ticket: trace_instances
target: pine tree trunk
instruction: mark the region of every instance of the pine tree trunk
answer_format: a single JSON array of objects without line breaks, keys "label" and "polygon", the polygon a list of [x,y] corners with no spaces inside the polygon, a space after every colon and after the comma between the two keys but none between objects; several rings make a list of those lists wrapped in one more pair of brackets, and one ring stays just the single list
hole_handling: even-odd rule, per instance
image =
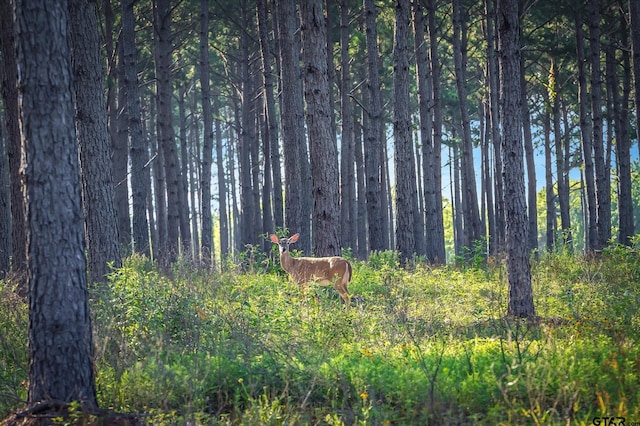
[{"label": "pine tree trunk", "polygon": [[507,251],[508,305],[507,314],[520,318],[530,318],[535,316],[532,292],[528,240],[528,230],[524,176],[521,106],[521,84],[520,69],[521,63],[520,28],[518,0],[498,0],[498,29],[501,101],[502,146],[504,171],[503,176],[505,194],[505,213],[506,225],[505,234]]},{"label": "pine tree trunk", "polygon": [[589,43],[590,47],[589,54],[591,68],[590,81],[591,105],[593,140],[593,145],[596,193],[596,213],[597,235],[595,250],[600,250],[607,245],[611,237],[611,196],[609,168],[605,162],[605,155],[603,129],[602,96],[602,81],[600,61],[600,21],[599,0],[590,0],[588,8],[590,17],[589,24]]},{"label": "pine tree trunk", "polygon": [[487,35],[487,66],[488,72],[490,124],[490,134],[494,153],[493,157],[494,161],[494,187],[495,199],[494,203],[495,221],[495,234],[490,236],[490,251],[493,253],[504,252],[505,213],[504,212],[504,191],[501,178],[502,172],[502,163],[501,140],[499,118],[499,81],[498,61],[496,52],[497,46],[496,21],[495,6],[496,0],[485,0],[485,9],[487,17],[487,23],[486,27]]},{"label": "pine tree trunk", "polygon": [[554,192],[552,155],[551,144],[551,119],[548,107],[544,114],[543,122],[544,140],[545,171],[546,213],[546,250],[551,253],[556,246],[556,219],[555,196]]},{"label": "pine tree trunk", "polygon": [[11,252],[6,255],[11,257],[12,263],[11,268],[20,281],[20,286],[24,286],[23,276],[26,272],[27,266],[26,227],[25,204],[23,193],[23,186],[20,174],[20,169],[22,157],[19,121],[18,92],[17,82],[18,78],[18,70],[15,43],[15,23],[13,19],[12,1],[4,0],[0,3],[0,50],[2,54],[2,92],[3,112],[7,134],[5,139],[8,159],[8,176],[10,183],[9,189],[11,221],[5,221],[5,226],[11,225],[11,233],[4,234],[9,241]]},{"label": "pine tree trunk", "polygon": [[453,40],[454,50],[455,76],[461,117],[462,137],[461,174],[462,180],[462,208],[464,216],[464,232],[465,240],[464,245],[471,250],[477,240],[486,235],[479,215],[473,156],[473,148],[471,138],[471,128],[468,107],[466,83],[466,62],[467,30],[461,0],[453,0],[454,28],[454,36]]},{"label": "pine tree trunk", "polygon": [[186,84],[181,84],[178,90],[179,129],[180,157],[179,167],[180,171],[178,185],[179,200],[180,200],[179,208],[180,238],[182,252],[184,256],[191,260],[195,260],[189,220],[188,178],[189,174],[189,160],[187,144],[187,128],[188,126],[186,118]]},{"label": "pine tree trunk", "polygon": [[340,255],[340,244],[339,183],[337,147],[333,130],[331,126],[331,109],[332,105],[329,101],[329,89],[327,64],[326,31],[321,0],[310,0],[300,5],[301,13],[303,49],[302,48],[304,90],[306,105],[305,113],[309,137],[310,157],[313,188],[313,224],[314,254],[318,256]]},{"label": "pine tree trunk", "polygon": [[[228,254],[230,249],[229,222],[227,203],[227,182],[225,178],[225,170],[224,165],[222,132],[220,120],[215,120],[215,134],[216,148],[217,170],[217,174],[219,193],[220,234],[220,242],[221,260],[225,258]],[[220,109],[220,102],[218,94],[214,92],[213,109],[214,116],[218,117]]]},{"label": "pine tree trunk", "polygon": [[340,178],[341,198],[340,202],[341,208],[341,247],[350,247],[355,255],[357,246],[356,211],[356,179],[354,165],[355,158],[354,153],[355,146],[354,137],[354,123],[353,108],[351,98],[352,83],[349,47],[350,36],[349,27],[349,8],[346,0],[340,0],[340,67],[342,71],[341,76],[341,97],[340,101],[342,121],[341,136]]},{"label": "pine tree trunk", "polygon": [[[409,109],[409,71],[408,46],[410,11],[410,0],[397,0],[394,2],[395,10],[394,49],[393,54],[394,76],[394,148],[396,195],[396,249],[399,253],[401,261],[404,263],[416,253],[416,238],[414,224],[415,219],[414,212],[418,212],[417,199],[415,161],[413,154],[412,126]],[[417,238],[423,238],[420,234]]]},{"label": "pine tree trunk", "polygon": [[596,218],[597,213],[594,163],[593,154],[593,140],[592,125],[589,115],[588,106],[589,104],[585,65],[586,59],[584,51],[584,34],[581,11],[576,9],[575,14],[576,40],[578,77],[578,90],[579,104],[580,124],[582,143],[582,154],[584,162],[584,178],[586,189],[586,201],[585,242],[585,253],[597,249],[598,243],[598,231]]},{"label": "pine tree trunk", "polygon": [[310,241],[310,236],[304,234],[305,224],[307,219],[303,197],[303,163],[307,159],[302,157],[302,145],[306,145],[304,138],[304,111],[299,107],[303,104],[302,97],[302,83],[299,65],[299,41],[296,36],[297,26],[295,4],[293,0],[276,0],[277,22],[281,68],[280,84],[281,88],[280,104],[283,145],[285,184],[285,228],[293,233],[300,232],[301,240],[306,237],[306,242]]},{"label": "pine tree trunk", "polygon": [[525,76],[525,64],[524,57],[521,55],[520,72],[521,82],[520,80],[521,95],[524,147],[526,160],[527,180],[527,199],[528,217],[529,239],[528,243],[529,249],[534,251],[537,257],[538,243],[538,232],[537,193],[536,170],[535,163],[534,150],[531,129],[532,128],[529,107],[526,94],[527,90]]},{"label": "pine tree trunk", "polygon": [[199,75],[202,98],[203,127],[203,142],[200,181],[200,209],[202,233],[201,247],[202,259],[206,267],[213,264],[212,216],[211,211],[211,176],[213,141],[213,118],[211,108],[211,101],[209,67],[209,52],[208,48],[209,34],[209,0],[200,0],[199,64]]},{"label": "pine tree trunk", "polygon": [[368,72],[368,79],[367,83],[369,103],[365,112],[368,116],[368,124],[366,128],[364,149],[365,153],[366,191],[367,214],[369,234],[369,250],[376,251],[385,249],[383,230],[382,209],[381,199],[382,195],[381,182],[381,167],[380,160],[381,156],[382,116],[381,84],[379,73],[379,63],[377,37],[377,26],[376,22],[377,12],[374,0],[364,0],[366,33],[366,41]]},{"label": "pine tree trunk", "polygon": [[84,409],[94,411],[97,407],[95,381],[93,367],[93,339],[88,304],[86,266],[79,163],[75,130],[70,43],[67,31],[69,23],[68,5],[66,1],[55,2],[29,0],[16,2],[17,34],[23,145],[25,150],[24,167],[26,190],[29,303],[29,360],[28,404],[56,400],[66,402],[79,401]]},{"label": "pine tree trunk", "polygon": [[111,157],[107,128],[106,103],[103,95],[104,89],[103,67],[100,54],[100,40],[95,3],[87,0],[70,0],[69,7],[71,22],[70,29],[73,64],[75,99],[75,120],[80,154],[84,215],[88,256],[89,281],[93,283],[103,282],[110,271],[109,263],[116,267],[121,266],[115,207],[115,196],[112,176]]},{"label": "pine tree trunk", "polygon": [[435,202],[435,209],[432,220],[432,227],[426,226],[434,233],[431,236],[427,230],[427,237],[431,240],[430,244],[433,248],[432,259],[437,263],[446,263],[446,257],[444,233],[443,203],[442,196],[442,172],[441,161],[442,129],[443,121],[442,117],[441,74],[441,68],[438,49],[438,43],[439,35],[435,17],[436,13],[435,0],[427,0],[427,24],[429,43],[429,61],[431,74],[433,98],[433,170],[434,178],[433,187]]},{"label": "pine tree trunk", "polygon": [[640,109],[640,26],[640,3],[636,0],[629,0],[629,9],[630,27],[632,54],[633,80],[634,93],[635,119],[635,123],[633,123],[636,130],[636,138],[640,147],[640,114],[637,113]]},{"label": "pine tree trunk", "polygon": [[134,251],[145,255],[150,256],[148,225],[146,213],[146,203],[149,192],[148,183],[145,178],[144,169],[148,157],[146,145],[143,135],[141,122],[140,103],[138,92],[137,67],[137,57],[135,39],[135,25],[132,0],[122,0],[122,39],[124,78],[123,86],[125,93],[125,100],[127,111],[130,145],[131,167],[131,184],[133,200],[133,229]]},{"label": "pine tree trunk", "polygon": [[277,121],[274,92],[274,78],[272,70],[272,51],[269,36],[271,29],[269,23],[267,11],[267,0],[259,0],[256,4],[257,9],[263,73],[263,81],[265,92],[265,109],[267,125],[267,139],[269,146],[264,148],[269,149],[269,159],[272,189],[271,193],[273,198],[273,212],[274,224],[276,228],[281,228],[284,224],[283,200],[279,142]]},{"label": "pine tree trunk", "polygon": [[[618,180],[618,212],[619,222],[618,243],[627,245],[631,244],[630,237],[634,236],[634,223],[633,210],[630,148],[631,142],[629,132],[629,95],[631,91],[631,68],[629,50],[622,47],[621,51],[623,66],[622,97],[618,92],[619,86],[616,73],[615,47],[611,43],[610,48],[610,57],[607,61],[607,75],[611,77],[610,90],[613,100],[615,120],[616,146],[616,161]],[[623,46],[629,46],[627,23],[623,15],[619,17],[620,25],[620,38]]]},{"label": "pine tree trunk", "polygon": [[171,263],[176,260],[179,253],[180,212],[179,179],[178,159],[173,127],[172,110],[171,41],[171,7],[168,0],[154,0],[154,30],[155,39],[154,48],[155,70],[156,76],[157,130],[158,144],[164,156],[164,166],[167,200],[167,240],[163,251],[158,253],[159,259],[167,263]]}]

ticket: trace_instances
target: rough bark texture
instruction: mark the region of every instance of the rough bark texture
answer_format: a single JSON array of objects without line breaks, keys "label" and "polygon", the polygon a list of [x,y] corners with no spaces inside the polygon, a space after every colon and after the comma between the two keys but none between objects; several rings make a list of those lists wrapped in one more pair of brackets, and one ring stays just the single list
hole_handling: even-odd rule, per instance
[{"label": "rough bark texture", "polygon": [[71,41],[73,65],[76,112],[75,117],[81,165],[83,203],[88,254],[89,282],[103,282],[110,271],[109,263],[116,267],[121,265],[115,207],[114,201],[115,197],[112,175],[111,154],[107,128],[106,103],[104,96],[104,79],[103,68],[100,52],[100,42],[95,1],[83,0],[69,0]]},{"label": "rough bark texture", "polygon": [[478,201],[473,156],[473,150],[470,119],[467,97],[466,76],[467,56],[466,52],[467,40],[466,20],[462,8],[461,0],[453,0],[453,24],[454,36],[453,40],[454,52],[455,75],[461,119],[462,141],[461,167],[462,187],[462,207],[464,218],[464,245],[471,250],[477,240],[486,235],[479,214]]},{"label": "rough bark texture", "polygon": [[11,234],[4,234],[11,238],[12,256],[12,271],[22,277],[26,269],[26,226],[25,209],[23,193],[23,183],[20,171],[21,159],[21,147],[19,123],[18,98],[18,88],[16,83],[18,78],[18,71],[15,44],[15,24],[13,20],[12,4],[11,0],[1,0],[0,5],[0,38],[3,70],[2,97],[4,108],[4,115],[7,137],[6,136],[10,184],[11,226]]},{"label": "rough bark texture", "polygon": [[273,215],[276,228],[284,226],[284,219],[280,154],[276,108],[274,93],[274,76],[272,70],[272,50],[269,38],[269,34],[271,34],[270,22],[268,17],[266,0],[259,0],[257,4],[258,21],[259,27],[261,52],[263,65],[263,80],[265,92],[265,108],[267,124],[267,139],[269,143],[269,153],[271,169],[273,192]]},{"label": "rough bark texture", "polygon": [[310,0],[301,4],[303,50],[303,76],[306,105],[305,113],[309,137],[310,157],[313,188],[313,214],[312,214],[314,250],[315,256],[328,256],[340,254],[340,228],[338,156],[336,143],[331,124],[331,104],[329,100],[329,88],[327,67],[326,31],[321,0]]},{"label": "rough bark texture", "polygon": [[433,168],[434,180],[433,185],[435,208],[433,222],[430,226],[427,221],[427,246],[433,248],[432,258],[435,263],[446,263],[442,191],[442,173],[441,156],[442,134],[442,104],[440,76],[441,70],[438,48],[439,33],[435,18],[436,11],[435,0],[427,0],[427,25],[429,44],[429,60],[431,75],[433,98]]},{"label": "rough bark texture", "polygon": [[208,0],[200,0],[199,66],[199,76],[202,96],[203,132],[203,144],[200,179],[200,200],[202,235],[201,245],[202,259],[205,265],[211,264],[212,260],[213,239],[212,232],[211,197],[211,172],[213,141],[213,123],[211,111],[211,98],[209,77],[208,34],[209,17]]},{"label": "rough bark texture", "polygon": [[519,35],[520,31],[518,0],[498,0],[498,28],[501,95],[500,100],[502,125],[503,179],[505,194],[505,210],[506,228],[505,232],[507,252],[507,272],[509,289],[508,306],[508,314],[520,318],[529,318],[535,315],[532,293],[530,264],[528,244],[528,230],[524,176],[521,108],[520,47]]},{"label": "rough bark texture", "polygon": [[340,81],[341,89],[341,101],[340,99],[342,121],[341,136],[340,179],[341,197],[341,214],[342,220],[341,243],[342,247],[351,247],[356,253],[357,243],[356,198],[356,183],[354,163],[355,159],[354,152],[354,122],[353,109],[351,97],[352,83],[349,48],[350,33],[349,28],[349,8],[346,0],[340,0],[340,59],[341,77]]},{"label": "rough bark texture", "polygon": [[309,204],[305,199],[304,194],[310,194],[305,188],[310,187],[305,170],[308,170],[308,160],[306,156],[306,143],[304,137],[304,120],[303,95],[301,75],[299,67],[299,40],[296,36],[297,26],[295,4],[293,0],[277,0],[276,4],[281,67],[281,87],[280,106],[281,112],[285,181],[285,227],[293,232],[300,232],[299,247],[306,252],[310,251]]},{"label": "rough bark texture", "polygon": [[149,256],[150,252],[146,204],[149,193],[149,184],[145,177],[144,168],[147,158],[147,151],[142,130],[140,106],[140,101],[138,93],[137,66],[137,55],[135,41],[135,21],[133,11],[133,0],[122,0],[122,46],[124,79],[123,88],[125,92],[124,101],[127,112],[131,163],[131,188],[133,199],[133,231],[134,251]]},{"label": "rough bark texture", "polygon": [[412,124],[410,118],[408,40],[409,34],[410,4],[409,0],[395,0],[395,14],[396,18],[394,36],[394,51],[393,55],[394,65],[394,138],[396,197],[396,249],[400,254],[401,260],[405,263],[416,251],[416,238],[422,238],[422,235],[416,235],[414,212],[418,211],[415,165],[413,151]]},{"label": "rough bark texture", "polygon": [[368,126],[366,126],[364,148],[365,153],[366,195],[369,236],[369,251],[377,251],[385,249],[383,232],[381,194],[381,173],[380,160],[381,156],[382,116],[381,84],[379,73],[379,63],[377,37],[377,13],[374,0],[364,0],[365,15],[368,79],[367,83],[369,104],[365,113],[368,119]]},{"label": "rough bark texture", "polygon": [[78,401],[87,409],[97,409],[95,382],[92,360],[93,342],[87,298],[87,281],[84,251],[85,247],[77,145],[74,124],[71,57],[67,30],[69,21],[67,1],[55,2],[26,0],[17,2],[16,9],[18,36],[18,62],[20,66],[20,78],[22,130],[25,158],[23,163],[25,176],[28,232],[27,236],[29,296],[29,373],[28,404],[47,400]]},{"label": "rough bark texture", "polygon": [[178,187],[180,174],[179,170],[177,150],[172,122],[172,110],[171,41],[171,7],[168,0],[154,0],[154,7],[155,49],[154,53],[156,78],[157,128],[157,134],[159,147],[163,152],[167,199],[167,243],[163,251],[158,254],[161,260],[170,263],[176,259],[179,253],[180,223],[180,199]]},{"label": "rough bark texture", "polygon": [[589,56],[591,68],[590,81],[591,105],[593,140],[593,146],[596,193],[596,214],[597,236],[595,249],[600,250],[606,246],[611,237],[611,198],[609,166],[605,165],[605,155],[603,129],[604,124],[603,117],[602,75],[600,61],[601,50],[600,45],[600,21],[599,0],[590,0],[588,7],[589,11]]}]

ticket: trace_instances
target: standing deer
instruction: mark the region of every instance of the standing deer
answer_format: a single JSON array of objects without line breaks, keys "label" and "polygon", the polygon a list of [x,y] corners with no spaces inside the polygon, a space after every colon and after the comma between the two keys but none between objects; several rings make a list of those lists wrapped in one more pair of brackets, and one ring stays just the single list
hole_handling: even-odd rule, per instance
[{"label": "standing deer", "polygon": [[290,255],[289,249],[289,245],[296,242],[300,235],[297,233],[289,238],[279,238],[273,234],[270,237],[271,241],[279,246],[280,262],[282,267],[305,292],[308,290],[309,283],[316,283],[323,286],[332,285],[344,301],[346,310],[349,310],[350,304],[350,296],[348,290],[348,285],[352,276],[352,266],[346,259],[337,256],[316,258],[308,257],[301,257],[295,258]]}]

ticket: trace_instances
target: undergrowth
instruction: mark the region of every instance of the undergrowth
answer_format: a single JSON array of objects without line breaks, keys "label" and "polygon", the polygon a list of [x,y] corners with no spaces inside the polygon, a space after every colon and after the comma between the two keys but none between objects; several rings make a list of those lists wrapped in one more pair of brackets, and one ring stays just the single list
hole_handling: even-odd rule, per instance
[{"label": "undergrowth", "polygon": [[[95,337],[98,399],[101,407],[121,412],[143,413],[148,424],[291,425],[295,424],[360,425],[443,424],[591,424],[596,417],[624,417],[628,423],[640,421],[640,315],[640,257],[637,248],[615,246],[594,259],[561,253],[543,255],[531,265],[537,320],[520,320],[506,317],[507,285],[504,265],[498,260],[467,266],[430,267],[417,262],[410,268],[400,268],[395,252],[374,253],[368,262],[354,261],[354,276],[350,288],[354,297],[351,311],[346,313],[335,290],[316,288],[316,297],[303,297],[283,272],[268,261],[253,267],[252,272],[207,272],[180,265],[167,275],[146,259],[134,255],[110,275],[108,285],[90,287],[90,301]],[[0,281],[0,416],[4,417],[25,403],[27,375],[27,307],[8,284]]]}]

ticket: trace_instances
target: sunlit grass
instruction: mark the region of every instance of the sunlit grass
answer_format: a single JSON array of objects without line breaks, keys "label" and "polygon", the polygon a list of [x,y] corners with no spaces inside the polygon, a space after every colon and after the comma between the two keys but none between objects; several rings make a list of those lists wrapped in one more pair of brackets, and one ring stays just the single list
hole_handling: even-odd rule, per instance
[{"label": "sunlit grass", "polygon": [[[640,420],[640,360],[638,307],[640,303],[640,260],[637,249],[614,247],[598,258],[586,258],[565,254],[543,255],[532,267],[537,320],[529,321],[506,318],[507,284],[503,261],[492,259],[475,267],[431,267],[421,264],[401,269],[393,252],[375,253],[368,263],[354,261],[354,276],[350,289],[354,297],[351,310],[346,312],[336,291],[319,287],[306,296],[272,263],[255,264],[252,272],[211,273],[190,269],[186,263],[174,269],[170,279],[144,258],[133,256],[112,275],[109,286],[90,289],[95,336],[98,397],[102,407],[119,411],[145,413],[150,424],[335,424],[590,424],[594,416],[624,416],[629,422]],[[0,324],[5,331],[0,339],[0,413],[8,413],[24,400],[26,376],[26,307],[5,296],[0,311]]]}]

